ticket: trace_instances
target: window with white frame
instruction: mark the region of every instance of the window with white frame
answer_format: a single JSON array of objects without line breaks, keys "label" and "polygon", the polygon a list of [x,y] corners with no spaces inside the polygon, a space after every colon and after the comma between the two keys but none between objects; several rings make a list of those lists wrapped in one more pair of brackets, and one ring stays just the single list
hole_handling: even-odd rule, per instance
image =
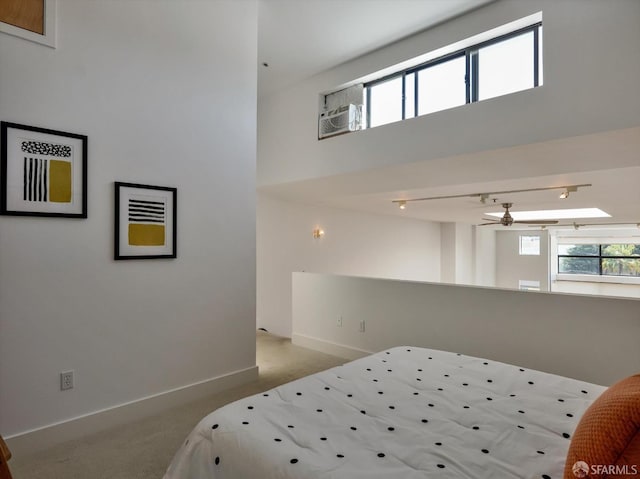
[{"label": "window with white frame", "polygon": [[558,267],[557,272],[561,274],[640,277],[640,244],[629,243],[625,244],[579,244],[558,244],[557,251]]},{"label": "window with white frame", "polygon": [[519,255],[540,255],[540,236],[536,235],[533,236],[529,235],[519,235]]},{"label": "window with white frame", "polygon": [[429,61],[414,67],[391,74],[364,84],[364,97],[366,116],[364,127],[371,128],[519,91],[536,87],[542,84],[542,23],[538,22],[532,25]]}]

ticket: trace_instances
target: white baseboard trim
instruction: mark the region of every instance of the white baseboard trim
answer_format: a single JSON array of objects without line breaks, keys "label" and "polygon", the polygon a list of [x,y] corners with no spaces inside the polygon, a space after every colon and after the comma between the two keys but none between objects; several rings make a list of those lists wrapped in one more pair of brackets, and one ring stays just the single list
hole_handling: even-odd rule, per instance
[{"label": "white baseboard trim", "polygon": [[293,333],[292,336],[292,344],[322,352],[328,354],[351,360],[358,359],[372,354],[372,352],[320,339],[307,336],[301,334]]},{"label": "white baseboard trim", "polygon": [[138,420],[228,389],[245,384],[258,379],[258,366],[248,368],[223,375],[115,406],[32,430],[27,431],[5,438],[13,456],[26,456],[67,441],[74,440],[119,425]]}]

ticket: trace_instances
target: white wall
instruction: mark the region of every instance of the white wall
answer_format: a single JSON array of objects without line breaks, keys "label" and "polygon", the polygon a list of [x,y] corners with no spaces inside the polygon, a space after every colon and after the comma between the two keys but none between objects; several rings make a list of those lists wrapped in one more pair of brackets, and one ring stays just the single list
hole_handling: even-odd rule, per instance
[{"label": "white wall", "polygon": [[[635,126],[640,125],[640,96],[632,94],[640,74],[640,62],[636,61],[640,35],[640,2],[629,0],[598,1],[594,0],[500,0],[468,14],[350,62],[261,100],[259,111],[259,150],[258,184],[267,185],[360,171],[379,167],[452,157],[457,155]],[[317,140],[318,94],[373,72],[534,13],[543,11],[544,37],[544,86],[405,121],[321,141]],[[601,158],[587,159],[578,154],[572,160],[547,155],[532,161],[525,158],[510,158],[502,163],[488,159],[484,162],[452,158],[447,169],[434,169],[433,174],[417,179],[415,187],[438,186],[602,169]],[[628,166],[621,157],[608,157],[607,168]]]},{"label": "white wall", "polygon": [[474,285],[491,287],[496,285],[496,231],[489,228],[473,227],[473,242],[475,255]]},{"label": "white wall", "polygon": [[473,226],[469,224],[456,223],[456,262],[455,266],[456,272],[456,284],[473,284],[474,280],[474,275],[473,275],[475,259],[473,240]]},{"label": "white wall", "polygon": [[441,243],[442,247],[441,252],[441,281],[446,283],[465,284],[473,284],[476,280],[475,276],[476,264],[476,249],[475,236],[474,232],[475,228],[471,224],[455,223],[441,223]]},{"label": "white wall", "polygon": [[[438,281],[440,277],[440,224],[421,221],[283,201],[259,192],[257,215],[257,325],[279,335],[291,337],[291,272],[301,271],[428,281]],[[318,225],[326,232],[322,239],[313,239],[312,230]]]},{"label": "white wall", "polygon": [[456,284],[456,224],[451,222],[446,223],[441,223],[441,276],[440,280],[445,283]]},{"label": "white wall", "polygon": [[[496,231],[496,287],[518,289],[520,280],[540,281],[540,291],[549,291],[549,236],[547,232],[535,231],[531,232],[521,231]],[[540,255],[519,255],[520,235],[540,236]]]},{"label": "white wall", "polygon": [[[57,50],[0,33],[0,116],[4,120],[88,135],[88,220],[0,216],[0,432],[6,437],[144,397],[255,366],[255,210],[257,6],[255,1],[105,1],[57,0]],[[178,259],[113,262],[113,181],[117,180],[178,187]],[[77,383],[72,391],[59,392],[59,371],[74,369]]]},{"label": "white wall", "polygon": [[[377,351],[400,345],[411,345],[451,351],[510,363],[605,385],[637,372],[640,367],[640,349],[636,346],[640,331],[640,300],[618,299],[557,294],[514,291],[486,288],[299,273],[295,273],[293,280],[293,342],[329,351],[356,354],[360,351]],[[357,332],[360,320],[366,320],[365,333]],[[334,317],[343,316],[343,327],[337,328]]]}]

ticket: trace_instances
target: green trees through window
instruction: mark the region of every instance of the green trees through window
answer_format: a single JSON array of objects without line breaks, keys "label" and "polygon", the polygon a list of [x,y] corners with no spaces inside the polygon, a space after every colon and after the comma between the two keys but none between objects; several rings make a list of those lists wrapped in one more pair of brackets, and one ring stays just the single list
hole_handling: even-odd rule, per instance
[{"label": "green trees through window", "polygon": [[618,276],[627,276],[640,277],[640,244],[582,244],[572,245],[564,244],[558,246],[558,272],[564,274],[584,274]]}]

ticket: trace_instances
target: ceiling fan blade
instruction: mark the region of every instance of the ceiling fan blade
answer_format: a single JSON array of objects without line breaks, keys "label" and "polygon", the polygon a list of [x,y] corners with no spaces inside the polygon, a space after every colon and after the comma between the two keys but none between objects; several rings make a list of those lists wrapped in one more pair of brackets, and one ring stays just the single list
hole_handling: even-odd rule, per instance
[{"label": "ceiling fan blade", "polygon": [[498,220],[497,222],[494,222],[479,224],[475,226],[479,226],[496,225],[500,225],[500,223]]},{"label": "ceiling fan blade", "polygon": [[534,225],[549,225],[556,224],[559,222],[556,220],[533,220],[531,221],[514,221],[513,223],[525,224]]}]

